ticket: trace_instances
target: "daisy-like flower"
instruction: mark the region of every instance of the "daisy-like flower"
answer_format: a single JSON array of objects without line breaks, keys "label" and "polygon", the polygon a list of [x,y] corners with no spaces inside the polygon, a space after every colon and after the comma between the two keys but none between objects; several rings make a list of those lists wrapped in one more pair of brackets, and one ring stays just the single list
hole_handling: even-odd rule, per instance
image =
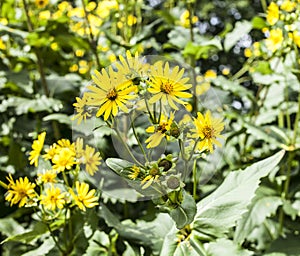
[{"label": "daisy-like flower", "polygon": [[61,209],[64,207],[65,201],[65,193],[62,193],[61,189],[57,187],[51,186],[50,188],[46,188],[45,191],[45,195],[41,195],[41,199],[40,203],[43,205],[45,205],[45,208],[49,210],[55,211],[56,208]]},{"label": "daisy-like flower", "polygon": [[273,30],[272,31],[271,29],[269,37],[266,39],[265,40],[267,48],[273,52],[274,52],[279,49],[282,45],[282,43],[284,39],[282,30],[279,28]]},{"label": "daisy-like flower", "polygon": [[87,104],[88,105],[99,107],[99,109],[96,115],[98,117],[104,115],[104,120],[108,119],[110,115],[116,116],[120,110],[127,113],[128,109],[126,105],[131,100],[137,96],[133,93],[136,91],[137,87],[133,84],[131,80],[126,79],[122,73],[114,71],[110,65],[108,72],[104,69],[102,69],[101,73],[95,70],[95,74],[92,78],[96,86],[88,86],[88,89],[92,92],[88,92],[84,93],[89,97]]},{"label": "daisy-like flower", "polygon": [[50,148],[45,149],[46,154],[43,154],[42,157],[47,160],[52,160],[55,155],[56,155],[57,151],[57,144],[55,143],[53,144],[49,147]]},{"label": "daisy-like flower", "polygon": [[279,19],[279,9],[278,5],[274,2],[271,2],[269,6],[268,5],[267,14],[267,18],[266,16],[267,21],[270,25],[274,25]]},{"label": "daisy-like flower", "polygon": [[130,170],[131,170],[131,172],[128,176],[128,178],[132,179],[133,180],[134,180],[138,177],[141,172],[140,168],[138,166],[134,165],[135,166],[132,166]]},{"label": "daisy-like flower", "polygon": [[49,2],[49,0],[35,0],[35,3],[38,8],[43,8],[47,6]]},{"label": "daisy-like flower", "polygon": [[52,161],[53,165],[53,170],[54,170],[59,173],[59,172],[63,172],[66,169],[70,170],[75,163],[76,165],[75,157],[75,153],[72,149],[65,147],[61,149],[60,149],[57,154],[53,157]]},{"label": "daisy-like flower", "polygon": [[45,184],[48,183],[55,183],[56,181],[57,174],[56,171],[52,170],[48,170],[43,173],[39,173],[37,174],[38,178],[38,181]]},{"label": "daisy-like flower", "polygon": [[161,176],[161,173],[158,167],[153,166],[150,170],[148,175],[141,181],[142,189],[145,189],[151,186],[153,182],[157,182],[158,181],[160,176]]},{"label": "daisy-like flower", "polygon": [[86,145],[85,149],[83,153],[83,163],[84,163],[86,167],[86,171],[91,175],[93,176],[94,174],[98,169],[98,167],[100,164],[101,157],[99,152],[96,152],[95,154],[95,148]]},{"label": "daisy-like flower", "polygon": [[160,120],[159,124],[151,126],[146,129],[146,132],[150,133],[154,133],[144,142],[148,143],[147,148],[153,148],[158,146],[163,138],[169,135],[169,132],[171,128],[174,118],[174,113],[172,112],[171,111],[170,118],[162,114]]},{"label": "daisy-like flower", "polygon": [[73,116],[72,119],[73,120],[77,119],[77,124],[79,124],[83,121],[82,120],[86,121],[87,118],[91,117],[91,114],[89,110],[87,105],[88,99],[87,95],[85,94],[84,93],[82,98],[76,97],[76,101],[78,101],[72,105],[75,107],[76,115]]},{"label": "daisy-like flower", "polygon": [[38,165],[38,159],[43,148],[46,134],[46,132],[42,132],[42,133],[38,135],[38,139],[33,141],[32,147],[32,151],[30,153],[29,160],[31,165],[35,164],[34,165],[36,168]]},{"label": "daisy-like flower", "polygon": [[18,207],[23,207],[28,201],[28,200],[33,198],[37,195],[36,194],[34,189],[36,185],[33,183],[31,183],[27,177],[23,178],[22,177],[17,180],[14,183],[14,181],[11,176],[7,178],[9,182],[8,186],[8,190],[6,195],[4,199],[11,203],[10,204],[10,205],[17,204],[19,203]]},{"label": "daisy-like flower", "polygon": [[179,72],[179,66],[176,66],[171,70],[167,61],[163,67],[163,61],[158,61],[151,67],[151,71],[148,83],[149,85],[148,91],[153,95],[149,100],[150,104],[161,101],[163,105],[169,105],[172,109],[179,110],[175,103],[176,102],[180,104],[185,104],[185,102],[178,98],[191,98],[193,95],[185,91],[191,88],[193,84],[187,84],[189,77],[183,77],[184,71],[183,67]]},{"label": "daisy-like flower", "polygon": [[119,73],[120,73],[124,75],[126,79],[130,79],[132,80],[137,78],[146,76],[149,66],[145,63],[144,63],[143,59],[140,59],[137,52],[136,53],[134,57],[132,56],[131,55],[130,51],[126,51],[126,58],[120,55],[119,58],[120,62],[116,62],[115,65]]},{"label": "daisy-like flower", "polygon": [[214,144],[220,147],[221,147],[221,143],[216,139],[224,137],[220,134],[224,127],[224,123],[222,122],[222,118],[215,118],[211,117],[211,115],[210,111],[207,111],[204,117],[199,111],[196,119],[194,119],[194,124],[196,128],[190,131],[194,133],[191,136],[192,138],[201,139],[198,143],[197,148],[199,151],[207,150],[207,149],[211,152],[213,152],[213,146]]},{"label": "daisy-like flower", "polygon": [[280,8],[285,11],[290,12],[294,10],[297,5],[297,3],[295,2],[293,2],[289,0],[285,0],[281,5]]},{"label": "daisy-like flower", "polygon": [[78,181],[76,181],[75,185],[77,194],[71,188],[69,191],[75,202],[75,203],[81,210],[86,211],[86,208],[92,208],[97,205],[99,204],[98,201],[99,197],[95,196],[96,191],[97,190],[93,189],[89,191],[89,185],[83,182],[81,183]]}]

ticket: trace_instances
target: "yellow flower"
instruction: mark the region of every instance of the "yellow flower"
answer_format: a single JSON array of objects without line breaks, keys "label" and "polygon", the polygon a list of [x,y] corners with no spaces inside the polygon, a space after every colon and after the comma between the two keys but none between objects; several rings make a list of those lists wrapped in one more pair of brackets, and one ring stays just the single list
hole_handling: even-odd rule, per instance
[{"label": "yellow flower", "polygon": [[269,37],[266,39],[265,40],[267,48],[273,52],[274,52],[280,48],[284,39],[283,37],[283,33],[281,29],[279,28],[273,30],[272,31],[271,29]]},{"label": "yellow flower", "polygon": [[38,135],[38,139],[34,141],[33,142],[32,147],[32,151],[30,153],[29,160],[31,165],[35,164],[34,165],[36,168],[38,165],[38,159],[42,150],[43,147],[46,134],[46,132],[42,132],[42,133]]},{"label": "yellow flower", "polygon": [[213,79],[217,77],[217,74],[215,70],[209,69],[211,70],[207,70],[204,75],[204,78],[207,79]]},{"label": "yellow flower", "polygon": [[57,173],[53,170],[47,170],[47,171],[43,173],[39,173],[37,174],[38,178],[38,182],[39,181],[45,184],[46,183],[55,183],[56,181]]},{"label": "yellow flower", "polygon": [[6,50],[6,44],[3,42],[2,38],[0,38],[0,50]]},{"label": "yellow flower", "polygon": [[98,166],[100,165],[100,159],[101,161],[100,153],[98,152],[95,153],[95,148],[89,147],[91,146],[86,145],[83,155],[83,162],[86,166],[86,170],[89,174],[93,176],[96,171],[98,170]]},{"label": "yellow flower", "polygon": [[221,118],[215,118],[211,117],[211,115],[210,111],[207,111],[204,117],[199,111],[196,119],[194,119],[194,124],[196,128],[191,130],[194,134],[191,135],[192,138],[201,139],[198,143],[197,148],[199,151],[207,150],[207,149],[211,152],[213,152],[213,146],[214,144],[221,147],[221,143],[215,139],[223,137],[220,134],[221,132],[224,128],[224,123],[223,123]]},{"label": "yellow flower", "polygon": [[90,68],[88,62],[85,60],[80,60],[79,63],[79,73],[82,74],[86,74],[89,70]]},{"label": "yellow flower", "polygon": [[120,109],[124,112],[128,112],[126,105],[128,101],[133,99],[137,96],[133,94],[136,90],[136,86],[133,85],[131,81],[124,78],[121,73],[113,71],[112,67],[110,65],[108,72],[104,69],[102,69],[102,73],[95,71],[95,75],[92,78],[96,86],[88,86],[88,88],[91,92],[86,93],[89,98],[87,104],[88,105],[97,106],[100,108],[96,114],[97,117],[104,115],[104,120],[107,120],[110,115],[116,116]]},{"label": "yellow flower", "polygon": [[55,142],[54,144],[49,147],[50,148],[45,149],[46,155],[45,153],[42,157],[47,160],[52,160],[55,155],[57,151],[57,145]]},{"label": "yellow flower", "polygon": [[49,0],[35,0],[35,3],[38,8],[43,8],[47,6],[49,2]]},{"label": "yellow flower", "polygon": [[184,98],[191,98],[192,94],[183,91],[190,89],[193,86],[190,84],[186,84],[190,78],[187,77],[183,78],[184,71],[183,67],[179,72],[179,66],[176,66],[171,70],[167,61],[163,67],[163,61],[157,61],[151,68],[151,72],[150,79],[148,82],[149,86],[148,90],[151,94],[155,94],[148,100],[150,104],[161,101],[163,105],[168,105],[172,108],[178,110],[178,108],[175,103],[176,102],[183,105],[186,103],[183,101],[177,97]]},{"label": "yellow flower", "polygon": [[69,71],[72,72],[77,72],[79,68],[77,64],[73,64],[73,65],[69,67]]},{"label": "yellow flower", "polygon": [[290,1],[290,0],[286,0],[281,4],[280,8],[285,11],[288,12],[290,12],[294,10],[294,9],[297,5],[297,3],[293,2]]},{"label": "yellow flower", "polygon": [[224,67],[221,72],[222,72],[223,75],[229,75],[230,73],[230,69],[228,67]]},{"label": "yellow flower", "polygon": [[69,16],[67,17],[73,17],[84,18],[85,16],[84,9],[80,7],[77,7],[69,10],[67,15]]},{"label": "yellow flower", "polygon": [[127,20],[127,24],[130,26],[132,26],[137,23],[137,18],[134,16],[130,14],[129,16],[128,14]]},{"label": "yellow flower", "polygon": [[128,179],[129,178],[133,180],[135,180],[139,175],[141,171],[139,167],[135,165],[131,167],[131,171],[133,171],[128,175]]},{"label": "yellow flower", "polygon": [[60,189],[60,188],[52,186],[50,188],[46,188],[45,191],[45,195],[41,195],[41,199],[40,204],[45,205],[45,208],[50,210],[55,211],[56,208],[61,209],[64,207],[65,201],[65,193],[62,193]]},{"label": "yellow flower", "polygon": [[142,189],[145,189],[151,186],[153,182],[157,182],[158,181],[161,174],[159,169],[156,167],[152,167],[150,170],[148,175],[141,181]]},{"label": "yellow flower", "polygon": [[[187,10],[186,10],[181,14],[180,18],[180,22],[181,26],[186,27],[186,28],[190,27],[190,21],[189,16],[190,18],[190,12]],[[198,21],[198,17],[197,16],[193,16],[192,19],[192,24],[194,24]]]},{"label": "yellow flower", "polygon": [[45,11],[41,11],[39,14],[39,19],[42,20],[49,20],[51,17],[51,12],[48,10],[43,10]]},{"label": "yellow flower", "polygon": [[118,8],[118,1],[114,0],[104,0],[99,2],[96,11],[97,15],[101,18],[104,19],[110,15],[111,10],[117,10]]},{"label": "yellow flower", "polygon": [[155,125],[151,126],[146,129],[146,132],[150,133],[154,133],[144,142],[148,143],[147,148],[152,148],[156,147],[160,144],[162,139],[167,136],[169,131],[170,131],[174,118],[174,114],[172,111],[169,118],[162,114],[158,125]]},{"label": "yellow flower", "polygon": [[50,48],[54,51],[58,51],[59,50],[59,46],[57,42],[54,42],[50,44]]},{"label": "yellow flower", "polygon": [[300,33],[297,31],[293,31],[293,33],[289,33],[289,37],[292,38],[292,39],[297,46],[300,47]]},{"label": "yellow flower", "polygon": [[147,75],[147,70],[149,67],[147,64],[143,63],[144,59],[145,58],[140,59],[137,52],[136,52],[134,58],[131,54],[130,51],[126,51],[126,58],[120,55],[119,58],[120,62],[116,62],[115,65],[119,73],[121,73],[126,79],[131,80],[135,78],[143,77]]},{"label": "yellow flower", "polygon": [[75,203],[81,210],[86,211],[86,208],[91,208],[99,204],[97,201],[98,201],[98,197],[96,196],[95,195],[96,191],[97,190],[93,189],[89,191],[89,185],[83,182],[81,183],[78,181],[77,180],[75,184],[77,193],[75,195],[75,193],[71,188],[69,191],[75,202]]},{"label": "yellow flower", "polygon": [[9,201],[11,205],[19,203],[19,207],[23,206],[27,203],[28,199],[33,199],[36,195],[34,189],[36,185],[33,183],[29,182],[28,178],[26,177],[23,179],[22,177],[17,180],[14,182],[11,176],[7,179],[9,180],[8,189],[9,189],[5,197],[5,200]]},{"label": "yellow flower", "polygon": [[252,56],[252,50],[250,48],[246,48],[244,51],[244,56],[248,58]]},{"label": "yellow flower", "polygon": [[266,18],[268,23],[271,25],[273,25],[278,21],[279,17],[279,9],[278,5],[274,2],[271,2],[269,6],[268,5],[267,14],[267,18]]},{"label": "yellow flower", "polygon": [[64,148],[59,149],[57,154],[55,155],[54,156],[52,160],[53,164],[53,170],[57,171],[58,173],[63,171],[66,169],[70,170],[75,163],[76,165],[75,156],[75,152],[71,149],[66,147],[62,147]]}]

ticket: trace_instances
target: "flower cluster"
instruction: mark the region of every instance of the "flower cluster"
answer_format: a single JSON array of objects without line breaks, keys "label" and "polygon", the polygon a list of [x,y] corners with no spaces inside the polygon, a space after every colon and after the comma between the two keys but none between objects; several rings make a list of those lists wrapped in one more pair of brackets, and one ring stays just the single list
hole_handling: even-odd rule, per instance
[{"label": "flower cluster", "polygon": [[300,9],[299,0],[286,0],[282,1],[272,1],[269,5],[267,9],[266,22],[266,26],[262,28],[262,31],[267,38],[259,42],[255,42],[252,47],[252,49],[248,48],[245,51],[245,56],[248,57],[255,56],[253,57],[262,56],[271,56],[276,53],[280,55],[288,52],[295,47],[300,47],[300,30],[298,25],[300,14]]},{"label": "flower cluster", "polygon": [[[159,178],[165,175],[161,167],[157,167],[157,159],[152,165],[151,152],[161,144],[177,143],[178,153],[176,157],[180,156],[187,162],[200,153],[213,153],[215,145],[221,146],[219,139],[224,128],[222,118],[212,117],[210,110],[203,114],[198,112],[196,117],[191,117],[192,113],[188,112],[188,107],[192,102],[192,85],[185,69],[166,61],[159,59],[150,64],[145,58],[140,58],[136,53],[133,57],[128,50],[125,58],[120,56],[119,61],[105,69],[95,72],[92,78],[93,83],[87,87],[81,98],[77,97],[74,105],[76,113],[73,118],[79,124],[89,118],[95,117],[103,119],[110,128],[114,129],[121,141],[123,140],[119,130],[115,125],[116,119],[127,116],[132,124],[129,133],[134,134],[135,140],[144,156],[143,165],[135,158],[125,141],[122,141],[135,163],[126,177],[132,180],[139,180],[142,188],[147,188],[154,183],[168,181]],[[134,116],[140,116],[147,117],[147,121],[138,122],[139,130],[143,129],[142,135],[138,136],[135,126]],[[200,94],[209,89],[209,81],[217,75],[214,71],[208,71],[205,77],[205,81],[208,85]],[[181,111],[187,112],[184,116]]]},{"label": "flower cluster", "polygon": [[[37,174],[36,182],[31,182],[28,177],[21,177],[16,180],[14,180],[11,174],[7,177],[8,184],[1,182],[1,185],[7,189],[5,199],[12,205],[16,204],[20,207],[24,206],[29,207],[36,206],[41,208],[42,212],[48,210],[53,212],[59,209],[67,209],[77,205],[83,211],[98,205],[98,197],[95,189],[90,189],[87,183],[78,181],[78,176],[80,169],[80,164],[89,174],[93,175],[98,169],[101,158],[99,152],[95,153],[95,149],[87,145],[83,147],[83,140],[79,138],[75,143],[71,143],[68,139],[61,139],[46,149],[44,154],[42,154],[46,132],[42,132],[32,144],[32,150],[29,155],[29,160],[31,164],[37,167],[41,156],[46,161],[50,161],[52,168],[49,170],[43,170]],[[70,180],[74,180],[73,184],[69,184]]]}]

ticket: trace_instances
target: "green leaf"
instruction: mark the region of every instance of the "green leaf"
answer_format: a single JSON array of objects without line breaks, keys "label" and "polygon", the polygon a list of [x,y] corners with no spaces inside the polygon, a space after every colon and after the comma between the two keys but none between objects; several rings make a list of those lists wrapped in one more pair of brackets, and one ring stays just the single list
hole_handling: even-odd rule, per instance
[{"label": "green leaf", "polygon": [[115,172],[122,177],[128,178],[128,172],[126,172],[126,169],[131,168],[134,164],[128,161],[122,159],[116,158],[107,158],[105,162],[107,166],[113,170]]},{"label": "green leaf", "polygon": [[2,234],[8,236],[8,237],[13,236],[19,234],[21,234],[25,232],[25,229],[16,221],[12,218],[2,218],[4,219],[0,219],[0,229]]},{"label": "green leaf", "polygon": [[233,243],[233,241],[222,238],[223,239],[219,239],[215,242],[212,242],[208,244],[208,250],[207,248],[208,253],[207,256],[218,256],[222,255],[227,256],[248,256],[253,255],[253,252],[246,250],[240,247],[239,246],[239,245]]},{"label": "green leaf", "polygon": [[265,188],[259,188],[257,191],[256,196],[253,200],[247,211],[238,222],[237,225],[234,236],[234,240],[238,243],[241,244],[253,230],[256,227],[260,225],[264,222],[266,218],[272,216],[277,210],[280,205],[282,205],[282,198],[272,195],[271,195],[270,191]]},{"label": "green leaf", "polygon": [[265,27],[266,27],[266,22],[264,18],[257,16],[255,16],[251,21],[253,29],[259,29],[259,30]]},{"label": "green leaf", "polygon": [[224,47],[225,51],[229,51],[242,37],[250,32],[252,28],[252,26],[251,22],[245,20],[243,21],[236,22],[234,30],[226,35],[224,42]]},{"label": "green leaf", "polygon": [[46,255],[49,251],[55,247],[55,243],[52,237],[48,237],[50,238],[45,239],[41,245],[36,249],[29,251],[26,253],[21,256],[41,256]]},{"label": "green leaf", "polygon": [[60,123],[69,125],[70,127],[72,123],[71,117],[65,114],[55,113],[56,114],[51,114],[44,117],[43,120],[44,121],[50,121],[54,120]]},{"label": "green leaf", "polygon": [[15,241],[20,242],[27,243],[33,240],[38,238],[49,231],[47,227],[44,223],[40,222],[37,222],[34,227],[33,230],[29,231],[19,234],[11,236],[2,241],[1,243],[4,243],[10,241]]},{"label": "green leaf", "polygon": [[194,228],[201,233],[208,234],[218,237],[222,237],[224,233],[227,233],[231,227],[235,226],[236,222],[241,218],[243,214],[247,212],[247,207],[255,195],[255,192],[259,185],[261,178],[269,174],[277,165],[284,155],[284,151],[281,151],[268,158],[253,164],[244,170],[242,171],[238,171],[230,172],[221,185],[211,194],[199,202],[197,204],[197,213],[193,224]]},{"label": "green leaf", "polygon": [[92,237],[89,240],[89,244],[85,254],[82,256],[104,256],[108,255],[108,253],[110,242],[109,237],[106,233],[102,231],[96,230]]},{"label": "green leaf", "polygon": [[182,190],[183,194],[183,200],[179,206],[174,209],[170,210],[170,215],[175,222],[178,229],[180,229],[189,224],[194,220],[194,217],[196,213],[196,204],[194,198],[184,190]]}]

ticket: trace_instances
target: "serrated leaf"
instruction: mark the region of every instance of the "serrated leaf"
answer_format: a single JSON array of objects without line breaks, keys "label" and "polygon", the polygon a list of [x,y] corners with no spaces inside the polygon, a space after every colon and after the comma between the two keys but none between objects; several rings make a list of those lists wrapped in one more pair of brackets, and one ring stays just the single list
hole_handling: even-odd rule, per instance
[{"label": "serrated leaf", "polygon": [[242,171],[236,171],[229,173],[222,184],[211,194],[199,202],[197,204],[197,213],[193,225],[196,230],[205,234],[209,234],[218,237],[222,237],[224,233],[228,232],[230,228],[234,226],[244,213],[247,212],[247,208],[255,194],[255,192],[259,185],[261,178],[269,174],[277,165],[284,155],[284,151],[281,151],[268,158],[253,164],[244,170]]},{"label": "serrated leaf", "polygon": [[225,38],[224,43],[224,47],[225,51],[229,51],[242,37],[250,32],[252,28],[252,26],[251,22],[244,20],[245,21],[236,22],[235,27],[232,32],[228,33]]},{"label": "serrated leaf", "polygon": [[258,188],[257,195],[253,200],[251,204],[248,208],[249,209],[238,222],[237,225],[234,236],[234,240],[238,243],[241,244],[253,230],[256,227],[260,225],[264,222],[266,218],[272,216],[276,212],[278,207],[282,204],[282,198],[272,195],[266,195],[262,190]]}]

